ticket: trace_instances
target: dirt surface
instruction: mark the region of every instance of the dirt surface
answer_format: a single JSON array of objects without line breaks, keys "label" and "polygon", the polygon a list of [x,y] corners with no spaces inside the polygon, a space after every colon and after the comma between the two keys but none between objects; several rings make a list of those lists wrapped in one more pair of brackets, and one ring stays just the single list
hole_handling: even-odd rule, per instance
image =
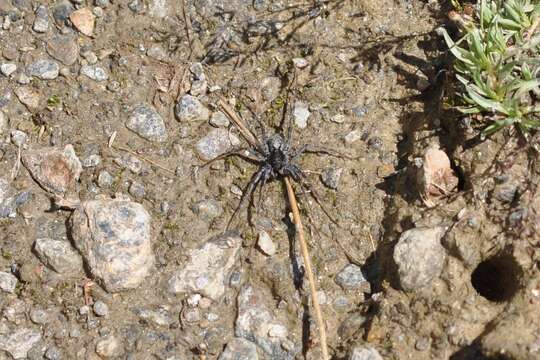
[{"label": "dirt surface", "polygon": [[[336,149],[353,159],[306,153],[299,163],[336,224],[329,220],[315,200],[295,185],[306,224],[332,359],[540,359],[540,199],[536,193],[538,174],[534,145],[503,133],[483,141],[467,120],[442,106],[452,83],[450,59],[435,28],[445,25],[451,2],[379,0],[304,2],[186,0],[37,2],[32,0],[0,1],[0,64],[16,64],[15,72],[0,76],[0,109],[8,123],[0,126],[0,175],[9,185],[11,194],[31,193],[12,215],[0,218],[0,270],[18,278],[15,290],[0,292],[0,358],[61,359],[255,359],[321,359],[315,323],[311,316],[308,286],[302,275],[303,264],[292,228],[284,186],[277,181],[268,184],[249,212],[243,209],[233,223],[242,240],[239,248],[222,256],[236,256],[224,265],[209,265],[224,291],[171,291],[170,278],[184,268],[195,269],[209,250],[217,259],[221,242],[211,242],[225,230],[242,192],[257,166],[236,157],[205,166],[198,143],[214,129],[207,118],[181,119],[174,111],[184,94],[192,93],[211,113],[217,113],[219,95],[253,127],[256,115],[273,132],[279,132],[284,109],[286,122],[294,123],[293,145],[312,144]],[[155,260],[144,281],[134,289],[108,292],[85,262],[61,273],[37,255],[35,239],[48,238],[72,243],[71,210],[54,204],[126,197],[143,205],[151,218],[150,238]],[[441,229],[433,255],[440,260],[440,270],[430,253],[410,253],[410,266],[425,262],[426,282],[406,286],[393,252],[403,232],[414,229]],[[421,191],[417,176],[419,159],[433,146],[445,151],[460,182],[457,188],[427,202]],[[70,143],[82,164],[81,176],[73,176],[70,164],[48,170],[56,183],[72,185],[58,191],[45,188],[27,164],[20,164],[20,155],[34,150],[61,149]],[[163,120],[167,134],[144,139],[126,125],[140,103],[153,108]],[[258,315],[265,313],[285,328],[285,337],[241,331],[240,313],[251,306]],[[90,37],[86,27],[81,28],[61,14],[87,8],[96,21]],[[57,63],[60,69],[53,75],[32,71],[33,64],[44,59]],[[258,355],[229,347],[230,355],[223,351],[235,338],[246,338]],[[277,249],[269,255],[257,242],[263,229]],[[307,104],[309,115],[305,129],[294,110],[299,103]],[[48,23],[45,32],[34,24],[44,10],[35,10],[42,3]],[[27,353],[16,357],[8,344],[31,345]],[[17,340],[12,336],[25,328],[38,335]],[[343,269],[352,264],[361,268],[362,280]],[[339,173],[336,190],[324,178],[329,174]],[[228,136],[241,138],[235,127],[222,127]],[[203,79],[193,69],[195,63],[202,63]],[[125,160],[140,161],[139,168],[131,169]],[[28,138],[20,144],[16,130]]]}]

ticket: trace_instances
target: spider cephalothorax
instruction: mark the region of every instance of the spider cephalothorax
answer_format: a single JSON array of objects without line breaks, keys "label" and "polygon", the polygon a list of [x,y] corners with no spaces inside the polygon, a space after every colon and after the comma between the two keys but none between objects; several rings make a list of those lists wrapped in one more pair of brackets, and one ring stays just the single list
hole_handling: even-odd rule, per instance
[{"label": "spider cephalothorax", "polygon": [[272,180],[284,176],[290,176],[297,181],[300,179],[301,173],[299,167],[296,162],[301,154],[300,152],[290,146],[280,134],[275,134],[262,144],[260,153],[261,152],[264,158],[262,166],[264,168],[263,175],[267,180]]}]

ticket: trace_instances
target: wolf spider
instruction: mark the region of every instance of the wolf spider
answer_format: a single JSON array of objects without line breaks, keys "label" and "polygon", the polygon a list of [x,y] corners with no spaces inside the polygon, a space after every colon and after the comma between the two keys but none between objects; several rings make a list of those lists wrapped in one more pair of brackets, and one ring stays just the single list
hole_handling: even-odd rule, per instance
[{"label": "wolf spider", "polygon": [[[240,201],[227,224],[228,229],[238,213],[245,205],[247,200],[251,198],[250,207],[254,202],[254,194],[259,186],[259,205],[262,200],[262,190],[267,183],[274,180],[289,177],[299,184],[303,195],[309,193],[325,214],[333,223],[337,224],[336,220],[332,217],[323,204],[320,197],[308,180],[306,175],[299,165],[299,161],[302,155],[308,153],[331,156],[341,158],[352,159],[354,158],[328,148],[307,144],[295,148],[292,144],[293,123],[289,116],[286,134],[283,129],[286,116],[284,115],[278,131],[269,136],[265,124],[252,112],[259,128],[260,136],[256,137],[251,129],[244,122],[239,125],[240,119],[232,119],[250,146],[237,147],[203,164],[203,168],[216,161],[228,158],[232,156],[237,156],[258,166],[258,170],[252,175],[248,183],[243,190]],[[251,225],[251,218],[248,213],[248,219]],[[226,106],[222,101],[222,106]]]}]

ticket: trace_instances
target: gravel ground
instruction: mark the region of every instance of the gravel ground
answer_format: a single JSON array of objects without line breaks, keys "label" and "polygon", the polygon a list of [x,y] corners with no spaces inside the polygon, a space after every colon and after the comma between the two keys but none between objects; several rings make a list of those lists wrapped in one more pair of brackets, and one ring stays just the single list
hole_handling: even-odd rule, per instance
[{"label": "gravel ground", "polygon": [[305,221],[332,360],[427,359],[540,359],[540,197],[535,194],[539,180],[534,147],[501,133],[483,142],[470,121],[443,107],[443,97],[451,87],[449,55],[435,29],[446,25],[450,1],[339,0],[319,2],[252,0],[74,0],[70,1],[0,0],[0,360],[9,359],[221,359],[321,359],[309,291],[282,183],[270,181],[249,209],[244,209],[227,225],[258,166],[234,156],[202,168],[203,163],[246,143],[218,103],[221,97],[254,129],[260,120],[271,133],[282,131],[281,122],[292,124],[294,148],[307,144],[332,148],[351,158],[306,154],[298,162],[333,223],[312,196],[295,184]]}]

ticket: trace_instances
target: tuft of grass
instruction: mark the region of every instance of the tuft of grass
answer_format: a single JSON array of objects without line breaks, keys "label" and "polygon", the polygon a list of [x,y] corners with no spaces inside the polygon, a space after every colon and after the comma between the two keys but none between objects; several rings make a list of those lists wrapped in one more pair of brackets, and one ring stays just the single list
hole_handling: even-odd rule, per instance
[{"label": "tuft of grass", "polygon": [[462,26],[463,37],[455,42],[444,29],[440,29],[447,45],[455,58],[455,76],[462,85],[462,90],[457,94],[461,104],[455,107],[464,114],[478,114],[474,117],[479,120],[484,127],[482,134],[488,136],[508,126],[515,126],[521,134],[525,135],[540,128],[540,81],[538,77],[540,72],[540,5],[539,1],[523,0],[482,0],[476,5],[474,16],[463,16],[454,12],[454,19]]}]

